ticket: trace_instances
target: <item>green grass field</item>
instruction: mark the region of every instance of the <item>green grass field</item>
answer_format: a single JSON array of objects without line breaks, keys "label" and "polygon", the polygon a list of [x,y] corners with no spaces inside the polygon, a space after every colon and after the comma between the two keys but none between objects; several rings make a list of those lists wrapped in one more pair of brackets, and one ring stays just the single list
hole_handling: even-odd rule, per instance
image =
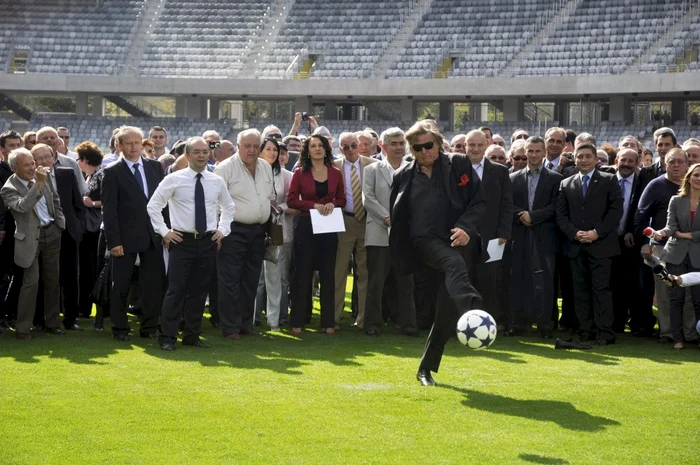
[{"label": "green grass field", "polygon": [[270,332],[236,341],[225,340],[205,321],[203,337],[214,346],[209,350],[178,346],[174,353],[161,352],[156,341],[134,338],[125,344],[113,341],[110,333],[82,332],[58,337],[41,334],[33,341],[16,341],[9,332],[0,336],[0,385],[3,400],[0,412],[0,464],[554,464],[660,464],[699,465],[697,446],[700,435],[700,351],[694,346],[678,353],[668,346],[621,336],[618,344],[587,351],[558,351],[538,338],[498,338],[490,350],[470,351],[454,340],[448,344],[441,371],[435,377],[439,387],[420,387],[414,377],[425,338],[408,338],[388,329],[377,339],[347,327],[334,337],[308,330],[301,338]]}]

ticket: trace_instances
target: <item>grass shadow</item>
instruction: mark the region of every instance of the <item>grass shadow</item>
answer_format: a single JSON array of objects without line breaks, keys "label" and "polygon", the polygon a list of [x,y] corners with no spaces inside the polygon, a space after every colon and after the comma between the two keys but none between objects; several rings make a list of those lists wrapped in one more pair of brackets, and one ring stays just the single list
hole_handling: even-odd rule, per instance
[{"label": "grass shadow", "polygon": [[574,431],[589,432],[603,431],[609,426],[620,426],[619,422],[606,418],[592,415],[577,409],[569,402],[550,400],[521,400],[493,394],[443,384],[439,387],[453,390],[467,396],[461,403],[467,407],[496,414],[525,418],[542,422],[552,422],[563,428]]},{"label": "grass shadow", "polygon": [[545,456],[534,454],[523,454],[518,455],[522,460],[533,463],[545,465],[567,465],[570,463],[564,459]]}]

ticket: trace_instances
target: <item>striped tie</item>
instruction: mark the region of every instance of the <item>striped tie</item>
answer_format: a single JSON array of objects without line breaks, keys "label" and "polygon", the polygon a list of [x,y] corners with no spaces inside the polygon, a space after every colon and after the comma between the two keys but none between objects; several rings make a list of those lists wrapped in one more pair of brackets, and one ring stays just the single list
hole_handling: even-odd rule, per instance
[{"label": "striped tie", "polygon": [[362,192],[358,174],[355,165],[351,165],[351,183],[353,199],[354,211],[354,216],[357,221],[363,221],[365,218],[365,210],[362,201]]}]

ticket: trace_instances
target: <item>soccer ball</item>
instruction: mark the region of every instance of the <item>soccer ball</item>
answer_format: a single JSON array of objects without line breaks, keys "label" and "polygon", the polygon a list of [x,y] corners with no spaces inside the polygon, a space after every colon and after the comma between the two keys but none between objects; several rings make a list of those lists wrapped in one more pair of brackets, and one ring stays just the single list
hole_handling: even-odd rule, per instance
[{"label": "soccer ball", "polygon": [[471,349],[482,349],[487,348],[494,342],[497,332],[497,326],[495,321],[490,314],[482,310],[472,310],[465,313],[459,320],[457,326],[457,337],[461,343]]}]

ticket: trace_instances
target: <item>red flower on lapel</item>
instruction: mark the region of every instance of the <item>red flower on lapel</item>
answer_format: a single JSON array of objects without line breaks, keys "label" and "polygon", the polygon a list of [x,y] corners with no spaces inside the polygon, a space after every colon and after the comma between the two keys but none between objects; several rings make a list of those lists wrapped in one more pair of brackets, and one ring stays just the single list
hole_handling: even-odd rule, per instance
[{"label": "red flower on lapel", "polygon": [[469,178],[467,174],[462,174],[460,178],[460,180],[458,184],[459,187],[463,187],[466,186],[469,181]]}]

